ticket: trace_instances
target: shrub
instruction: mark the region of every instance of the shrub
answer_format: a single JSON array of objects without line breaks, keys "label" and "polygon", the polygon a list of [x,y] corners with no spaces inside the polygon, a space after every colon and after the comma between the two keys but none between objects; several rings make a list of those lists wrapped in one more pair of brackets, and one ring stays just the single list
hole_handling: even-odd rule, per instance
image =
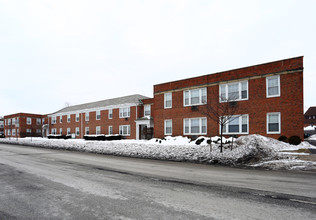
[{"label": "shrub", "polygon": [[204,140],[204,138],[200,138],[196,140],[195,143],[196,145],[200,145]]},{"label": "shrub", "polygon": [[294,145],[298,145],[302,142],[301,141],[300,137],[296,136],[291,136],[288,141],[289,141],[290,144]]},{"label": "shrub", "polygon": [[278,138],[278,140],[283,142],[288,143],[288,138],[286,136],[282,135]]}]

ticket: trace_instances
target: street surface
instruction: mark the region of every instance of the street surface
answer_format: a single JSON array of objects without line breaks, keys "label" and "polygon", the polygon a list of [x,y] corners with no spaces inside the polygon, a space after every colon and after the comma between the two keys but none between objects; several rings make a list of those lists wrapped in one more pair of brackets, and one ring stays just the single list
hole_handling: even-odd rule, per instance
[{"label": "street surface", "polygon": [[11,145],[0,144],[0,219],[167,219],[316,219],[316,172],[273,171],[240,169],[216,166],[138,159],[91,154]]}]

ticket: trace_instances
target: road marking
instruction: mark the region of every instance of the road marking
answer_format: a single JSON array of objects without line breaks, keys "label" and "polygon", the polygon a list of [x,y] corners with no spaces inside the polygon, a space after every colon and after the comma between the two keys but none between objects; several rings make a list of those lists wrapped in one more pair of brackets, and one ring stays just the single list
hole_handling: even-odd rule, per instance
[{"label": "road marking", "polygon": [[294,199],[289,199],[292,201],[303,203],[316,205],[316,203],[314,202],[307,201]]}]

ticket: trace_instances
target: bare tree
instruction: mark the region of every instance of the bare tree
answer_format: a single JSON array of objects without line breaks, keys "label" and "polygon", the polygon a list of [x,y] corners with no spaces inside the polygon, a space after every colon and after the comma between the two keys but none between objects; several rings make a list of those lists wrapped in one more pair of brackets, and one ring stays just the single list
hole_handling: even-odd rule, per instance
[{"label": "bare tree", "polygon": [[218,124],[220,128],[220,151],[222,154],[223,150],[223,143],[222,138],[223,136],[224,126],[237,118],[241,116],[241,113],[240,115],[236,115],[236,111],[240,109],[237,102],[235,101],[239,98],[235,95],[233,95],[227,98],[225,97],[219,97],[220,99],[220,103],[217,103],[213,105],[211,104],[213,103],[209,104],[206,103],[206,108],[202,113],[207,117]]}]

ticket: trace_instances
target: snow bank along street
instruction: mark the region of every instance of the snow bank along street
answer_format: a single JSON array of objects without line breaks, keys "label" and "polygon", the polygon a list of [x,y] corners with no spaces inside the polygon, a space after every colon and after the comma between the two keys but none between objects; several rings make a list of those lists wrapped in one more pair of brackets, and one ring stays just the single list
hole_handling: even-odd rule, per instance
[{"label": "snow bank along street", "polygon": [[258,168],[277,169],[306,170],[316,169],[316,161],[307,161],[298,159],[298,156],[309,154],[309,149],[316,149],[316,147],[304,142],[296,146],[273,139],[257,135],[249,135],[240,137],[234,140],[230,139],[224,139],[223,142],[233,141],[234,142],[225,144],[225,148],[222,154],[219,150],[219,137],[211,137],[211,146],[207,142],[210,138],[204,137],[200,137],[195,141],[190,141],[190,139],[182,137],[167,137],[164,139],[152,139],[148,141],[131,140],[109,141],[87,141],[74,139],[60,140],[40,138],[7,139],[0,139],[1,143],[25,145],[47,148],[58,149],[63,149],[87,152],[112,155],[162,160],[179,161],[185,161],[199,163],[214,164],[218,164],[230,166],[245,166]]}]

